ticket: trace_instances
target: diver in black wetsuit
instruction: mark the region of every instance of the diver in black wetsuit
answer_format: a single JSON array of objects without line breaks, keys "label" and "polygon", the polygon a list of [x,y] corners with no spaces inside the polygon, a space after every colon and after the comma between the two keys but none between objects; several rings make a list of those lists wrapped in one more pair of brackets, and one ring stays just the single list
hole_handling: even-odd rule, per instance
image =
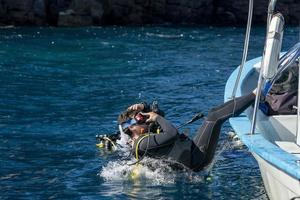
[{"label": "diver in black wetsuit", "polygon": [[253,103],[255,99],[255,92],[245,96],[239,97],[229,101],[215,108],[211,109],[202,125],[197,132],[196,136],[192,139],[182,134],[179,134],[176,128],[168,121],[163,116],[163,112],[159,110],[152,111],[146,103],[135,104],[131,106],[124,112],[120,115],[118,121],[122,131],[129,135],[131,139],[127,142],[132,146],[133,153],[137,159],[139,159],[146,155],[150,157],[161,158],[179,163],[195,171],[199,171],[208,165],[212,161],[216,148],[222,124],[231,117],[237,116]]}]

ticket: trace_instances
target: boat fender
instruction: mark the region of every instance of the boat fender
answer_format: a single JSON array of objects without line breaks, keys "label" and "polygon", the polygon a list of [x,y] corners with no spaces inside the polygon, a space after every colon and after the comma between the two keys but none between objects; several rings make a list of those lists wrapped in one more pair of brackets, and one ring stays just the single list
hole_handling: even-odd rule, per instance
[{"label": "boat fender", "polygon": [[263,63],[263,77],[266,79],[271,79],[276,73],[278,68],[280,52],[281,50],[283,32],[284,24],[284,19],[281,13],[277,13],[272,16],[272,17],[268,31],[267,35],[266,44]]}]

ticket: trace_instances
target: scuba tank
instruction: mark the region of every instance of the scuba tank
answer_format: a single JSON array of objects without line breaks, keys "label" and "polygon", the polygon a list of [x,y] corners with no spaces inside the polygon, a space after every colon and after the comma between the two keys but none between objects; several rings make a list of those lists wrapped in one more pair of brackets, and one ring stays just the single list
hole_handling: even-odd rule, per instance
[{"label": "scuba tank", "polygon": [[102,135],[96,135],[96,140],[97,138],[98,142],[96,145],[97,147],[110,151],[115,150],[117,149],[116,142],[116,141],[120,139],[120,132],[116,132],[116,133],[109,135],[104,134]]}]

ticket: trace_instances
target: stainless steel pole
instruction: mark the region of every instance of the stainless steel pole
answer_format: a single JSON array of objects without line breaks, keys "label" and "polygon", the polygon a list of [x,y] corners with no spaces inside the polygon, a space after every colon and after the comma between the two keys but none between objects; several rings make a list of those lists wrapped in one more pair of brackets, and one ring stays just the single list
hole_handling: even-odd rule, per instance
[{"label": "stainless steel pole", "polygon": [[256,125],[257,113],[259,105],[261,93],[261,89],[264,81],[262,73],[263,63],[262,61],[261,63],[261,68],[259,76],[258,84],[257,89],[257,93],[256,95],[254,108],[251,124],[250,134],[254,134]]},{"label": "stainless steel pole", "polygon": [[[261,89],[263,85],[264,81],[262,73],[263,71],[263,62],[265,55],[266,41],[265,39],[265,44],[262,58],[260,70],[258,82],[257,88],[257,92],[255,102],[253,114],[251,124],[250,134],[254,134],[256,125],[257,113],[259,105],[261,93]],[[277,0],[270,0],[268,8],[267,26],[266,33],[266,38],[267,36],[267,35],[272,16],[274,13],[275,8]]]},{"label": "stainless steel pole", "polygon": [[231,98],[235,98],[236,94],[236,91],[240,80],[241,74],[243,70],[247,57],[248,52],[249,42],[251,30],[252,19],[253,13],[253,0],[249,0],[249,4],[248,17],[246,33],[244,45],[242,61],[240,66],[236,81],[235,82],[235,83]]}]

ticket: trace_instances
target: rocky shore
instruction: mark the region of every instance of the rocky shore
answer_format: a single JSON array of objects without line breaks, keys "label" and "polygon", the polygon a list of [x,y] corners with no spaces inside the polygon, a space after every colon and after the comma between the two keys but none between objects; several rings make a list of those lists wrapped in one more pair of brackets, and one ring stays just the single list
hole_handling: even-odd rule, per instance
[{"label": "rocky shore", "polygon": [[[0,26],[10,25],[59,26],[80,26],[103,25],[127,25],[156,24],[206,24],[229,25],[243,25],[247,22],[248,0],[0,0]],[[279,0],[277,8],[284,14],[287,24],[296,25],[300,25],[300,0]],[[256,0],[254,6],[254,13],[253,20],[255,24],[265,24],[268,0]]]}]

